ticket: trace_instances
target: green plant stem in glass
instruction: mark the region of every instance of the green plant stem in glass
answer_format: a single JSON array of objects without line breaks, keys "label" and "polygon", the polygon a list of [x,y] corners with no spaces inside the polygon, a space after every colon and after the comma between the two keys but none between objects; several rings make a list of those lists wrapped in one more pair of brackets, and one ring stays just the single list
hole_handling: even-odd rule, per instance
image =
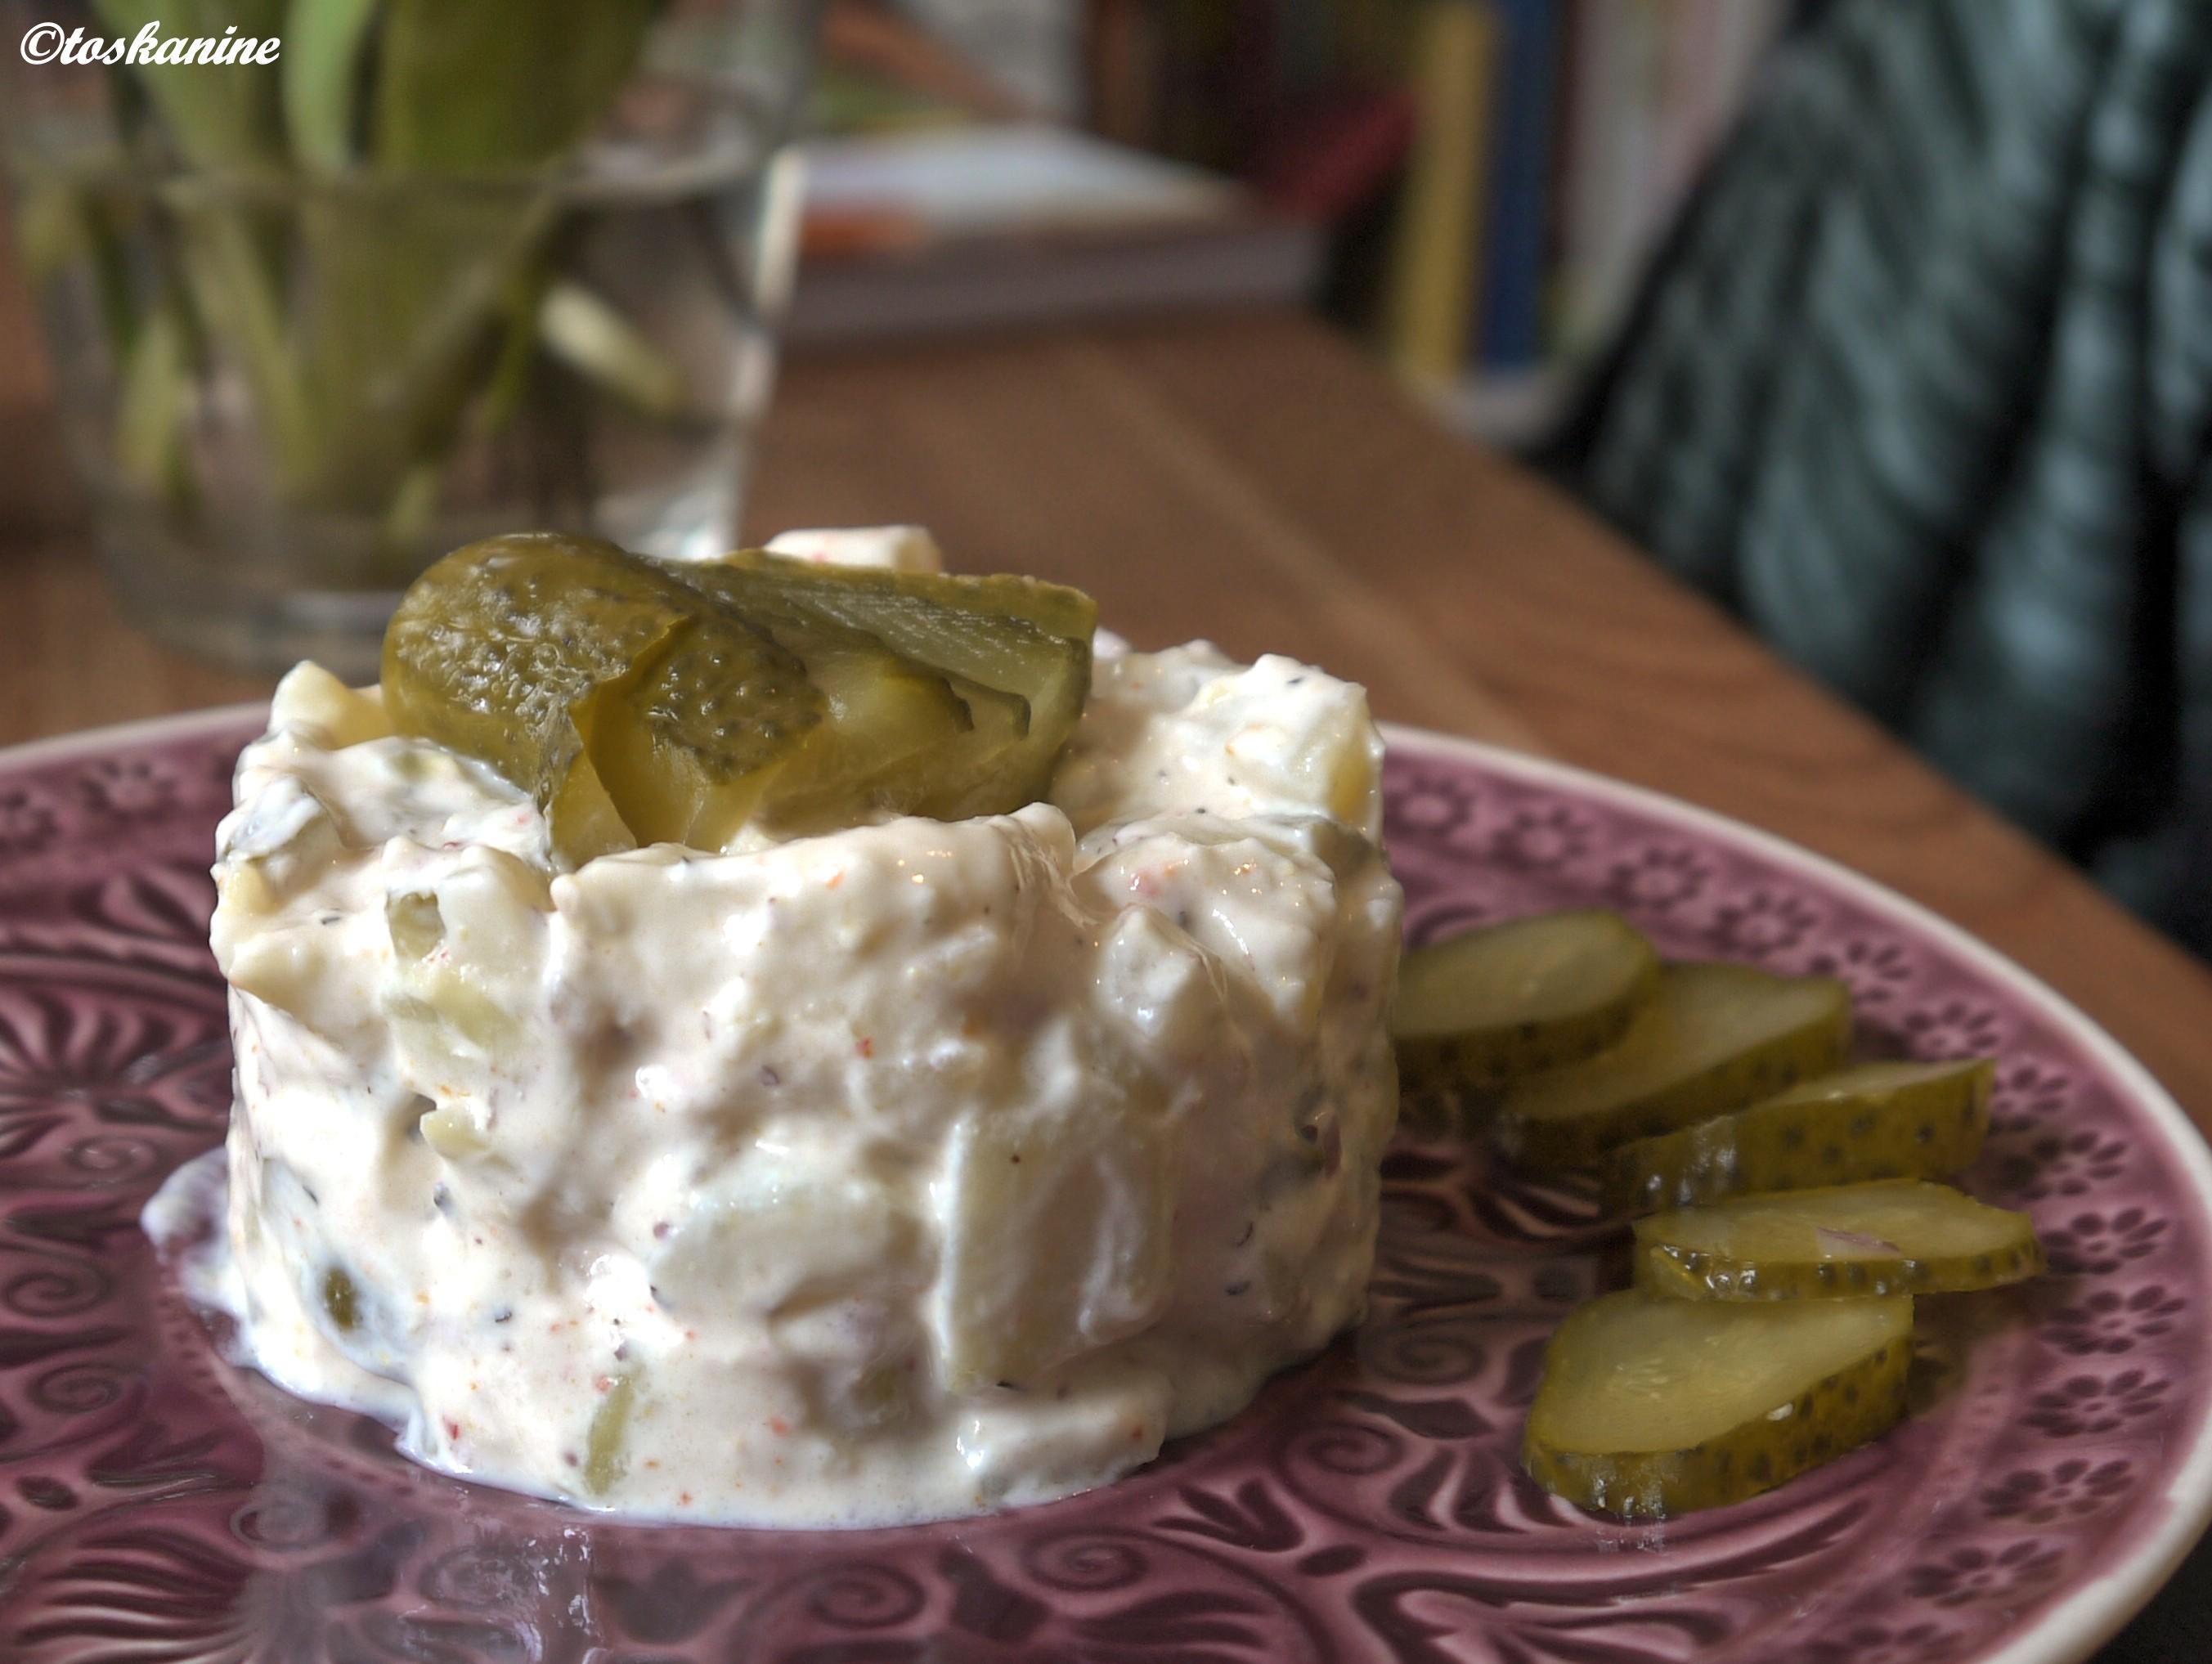
[{"label": "green plant stem in glass", "polygon": [[[635,71],[659,0],[95,0],[101,22],[125,37],[157,20],[166,35],[279,37],[277,63],[118,66],[123,156],[32,183],[21,197],[22,246],[32,269],[84,258],[100,276],[101,315],[118,373],[114,458],[137,488],[187,513],[200,489],[183,432],[192,376],[212,349],[238,369],[273,490],[288,507],[364,516],[386,525],[397,562],[438,497],[441,466],[462,435],[495,431],[512,416],[539,354],[648,415],[672,411],[684,399],[683,380],[612,307],[555,270],[564,210],[556,176]],[[123,270],[125,222],[147,203],[121,183],[151,179],[170,253],[151,292]]]}]

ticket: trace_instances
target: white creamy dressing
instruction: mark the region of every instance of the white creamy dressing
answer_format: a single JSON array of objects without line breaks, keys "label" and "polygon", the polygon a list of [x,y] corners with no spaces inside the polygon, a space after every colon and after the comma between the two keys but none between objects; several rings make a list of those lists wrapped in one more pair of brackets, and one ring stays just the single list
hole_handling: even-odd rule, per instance
[{"label": "white creamy dressing", "polygon": [[[1198,645],[1107,659],[1048,804],[959,823],[908,818],[717,856],[659,846],[554,872],[539,812],[485,767],[386,731],[377,701],[303,665],[277,689],[269,734],[245,751],[220,841],[213,946],[229,981],[238,1070],[225,1221],[211,1252],[179,1258],[194,1294],[235,1315],[252,1363],[301,1395],[364,1407],[402,1425],[408,1452],[436,1468],[642,1515],[827,1527],[958,1515],[1097,1485],[1243,1406],[1268,1374],[1320,1348],[1361,1312],[1397,1090],[1383,1017],[1395,981],[1401,898],[1378,854],[1381,746],[1359,689],[1278,657],[1243,668]],[[149,1210],[149,1231],[183,1242],[194,1199],[185,1175]]]}]

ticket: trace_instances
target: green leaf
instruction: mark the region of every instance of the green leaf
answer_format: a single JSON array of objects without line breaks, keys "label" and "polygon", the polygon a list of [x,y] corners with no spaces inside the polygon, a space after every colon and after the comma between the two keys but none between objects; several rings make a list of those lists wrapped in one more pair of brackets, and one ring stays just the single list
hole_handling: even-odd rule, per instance
[{"label": "green leaf", "polygon": [[[277,63],[139,64],[125,70],[143,86],[159,110],[184,161],[198,167],[231,167],[278,160],[281,153],[280,54]],[[131,39],[148,23],[159,22],[161,41],[221,36],[234,25],[240,38],[282,39],[285,0],[95,0],[95,9],[107,29]]]},{"label": "green leaf", "polygon": [[313,485],[319,501],[380,513],[410,465],[449,446],[497,354],[499,331],[520,274],[540,258],[553,207],[545,194],[501,190],[465,193],[417,189],[398,182],[364,181],[314,191],[303,201],[298,228],[311,301],[300,317],[297,353],[325,443]]},{"label": "green leaf", "polygon": [[538,342],[538,312],[551,276],[544,264],[533,264],[520,270],[511,282],[502,308],[500,349],[472,419],[472,431],[483,437],[504,432],[520,409],[531,383]]},{"label": "green leaf", "polygon": [[198,316],[237,363],[252,393],[258,427],[276,477],[288,488],[296,487],[312,471],[316,440],[311,411],[299,382],[288,336],[283,298],[262,258],[255,228],[236,203],[219,191],[204,192],[179,185],[167,193],[179,236],[179,255]]},{"label": "green leaf", "polygon": [[384,170],[468,176],[532,169],[556,159],[594,127],[635,65],[659,0],[389,0],[379,64],[374,149]]},{"label": "green leaf", "polygon": [[550,353],[573,369],[648,416],[665,418],[681,414],[688,398],[684,376],[646,337],[607,303],[574,282],[559,282],[546,294],[539,313],[539,326]]},{"label": "green leaf", "polygon": [[281,62],[283,111],[295,159],[307,167],[326,172],[340,172],[353,162],[362,52],[380,0],[290,0]]}]

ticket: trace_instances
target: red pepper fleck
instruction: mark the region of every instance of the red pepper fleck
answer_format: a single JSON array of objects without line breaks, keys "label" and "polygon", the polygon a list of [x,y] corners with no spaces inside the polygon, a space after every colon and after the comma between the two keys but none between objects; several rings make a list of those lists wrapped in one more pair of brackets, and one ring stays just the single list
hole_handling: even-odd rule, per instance
[{"label": "red pepper fleck", "polygon": [[447,1419],[444,1424],[446,1432],[450,1442],[458,1442],[461,1430],[458,1423],[452,1419]]},{"label": "red pepper fleck", "polygon": [[780,1436],[788,1435],[791,1430],[788,1423],[780,1417],[770,1417],[768,1423],[770,1430]]},{"label": "red pepper fleck", "polygon": [[871,1058],[872,1054],[872,1042],[871,1038],[864,1036],[856,1041],[856,1048],[858,1054],[863,1058]]}]

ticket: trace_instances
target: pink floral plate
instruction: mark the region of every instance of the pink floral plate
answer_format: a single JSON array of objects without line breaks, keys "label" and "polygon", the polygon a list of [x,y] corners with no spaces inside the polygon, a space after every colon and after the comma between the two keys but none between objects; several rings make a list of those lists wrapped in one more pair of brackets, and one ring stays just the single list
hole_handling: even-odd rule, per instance
[{"label": "pink floral plate", "polygon": [[1619,1236],[1582,1194],[1520,1182],[1469,1148],[1405,1141],[1389,1160],[1385,1233],[1367,1322],[1316,1362],[1278,1378],[1249,1412],[1115,1486],[1050,1505],[944,1526],[843,1534],[627,1526],[417,1470],[373,1421],[299,1403],[216,1358],[199,1320],[166,1287],[135,1221],[151,1188],[223,1131],[230,1071],[222,996],[204,944],[210,835],[252,715],[233,711],[58,742],[0,756],[0,1658],[30,1664],[96,1661],[622,1664],[1081,1661],[1092,1664],[1492,1661],[1494,1664],[2070,1664],[2112,1631],[2176,1564],[2212,1509],[2212,1159],[2166,1095],[2086,1018],[1984,947],[1876,886],[1759,833],[1563,768],[1409,732],[1392,736],[1389,840],[1417,940],[1531,908],[1598,902],[1622,908],[1669,950],[1847,978],[1874,1051],[2001,1057],[1992,1138],[1972,1187],[2034,1214],[2053,1272],[2008,1294],[1926,1303],[1913,1418],[1887,1438],[1762,1499],[1654,1528],[1626,1528],[1558,1503],[1519,1473],[1516,1446],[1547,1335],[1573,1303],[1620,1277]]}]

